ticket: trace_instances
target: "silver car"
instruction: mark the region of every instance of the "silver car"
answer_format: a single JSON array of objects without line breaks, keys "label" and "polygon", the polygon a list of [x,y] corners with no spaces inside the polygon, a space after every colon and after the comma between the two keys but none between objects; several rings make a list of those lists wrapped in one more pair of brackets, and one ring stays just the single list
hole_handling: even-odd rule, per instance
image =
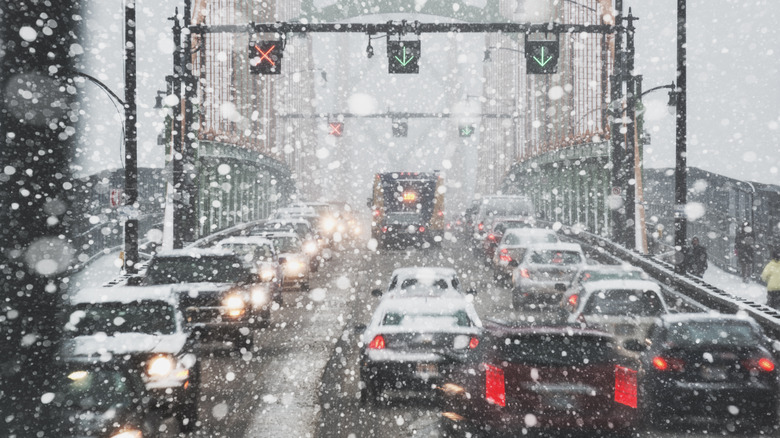
[{"label": "silver car", "polygon": [[543,306],[552,305],[557,306],[561,298],[576,274],[586,263],[586,257],[580,245],[572,243],[546,243],[530,245],[525,252],[522,260],[512,273],[512,301],[514,309],[538,309]]}]

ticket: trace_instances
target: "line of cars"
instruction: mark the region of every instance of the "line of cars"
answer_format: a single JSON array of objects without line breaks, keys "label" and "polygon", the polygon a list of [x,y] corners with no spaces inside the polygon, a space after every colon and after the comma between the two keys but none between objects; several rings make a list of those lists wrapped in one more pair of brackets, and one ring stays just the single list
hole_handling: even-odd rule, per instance
[{"label": "line of cars", "polygon": [[[130,278],[127,285],[109,288],[89,288],[69,295],[61,319],[66,336],[61,348],[65,377],[59,381],[63,397],[77,397],[79,402],[67,402],[58,412],[68,418],[58,422],[57,433],[83,432],[83,424],[103,428],[95,436],[130,438],[159,435],[161,427],[172,432],[193,430],[198,423],[201,353],[216,343],[219,348],[226,343],[241,354],[251,350],[256,332],[270,326],[272,311],[284,302],[283,293],[307,289],[318,252],[317,230],[311,228],[308,221],[287,212],[276,212],[266,223],[244,230],[244,234],[226,237],[207,248],[190,248],[160,252],[154,255],[140,275]],[[108,384],[128,373],[134,377],[129,380],[123,377],[121,390]],[[124,389],[135,395],[131,404],[121,400]],[[116,403],[122,403],[121,421],[110,421],[117,412]],[[116,391],[115,398],[95,396],[102,390]],[[307,252],[306,243],[316,246]],[[55,401],[61,400],[57,391]]]}]

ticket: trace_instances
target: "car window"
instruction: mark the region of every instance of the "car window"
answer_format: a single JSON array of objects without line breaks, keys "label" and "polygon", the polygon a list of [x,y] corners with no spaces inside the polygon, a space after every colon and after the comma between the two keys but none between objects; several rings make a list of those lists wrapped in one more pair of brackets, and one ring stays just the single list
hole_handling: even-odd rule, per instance
[{"label": "car window", "polygon": [[299,238],[294,236],[277,236],[271,238],[280,253],[296,253],[301,252],[302,244]]},{"label": "car window", "polygon": [[262,245],[242,243],[221,243],[220,248],[227,249],[235,253],[244,261],[248,263],[254,263],[273,260],[273,248],[269,245]]},{"label": "car window", "polygon": [[613,343],[607,338],[595,336],[570,336],[566,334],[532,334],[528,335],[500,337],[494,341],[493,354],[500,360],[536,365],[587,365],[607,362],[613,359]]},{"label": "car window", "polygon": [[760,345],[761,341],[759,333],[750,325],[745,323],[730,323],[719,321],[718,323],[706,322],[687,322],[683,324],[673,324],[667,328],[666,333],[667,340],[679,345],[721,345],[744,346],[753,346]]},{"label": "car window", "polygon": [[536,250],[529,253],[527,260],[534,264],[570,265],[577,264],[582,262],[582,257],[578,252],[568,251],[546,250]]},{"label": "car window", "polygon": [[68,313],[68,323],[65,328],[75,336],[89,336],[101,332],[110,335],[116,333],[171,334],[176,333],[175,308],[167,302],[149,302],[145,301],[140,303],[118,303],[114,302],[102,303],[82,303],[71,307]]},{"label": "car window", "polygon": [[471,327],[473,324],[467,313],[463,310],[459,310],[452,312],[403,312],[393,311],[385,313],[382,319],[381,325],[388,326],[420,326],[443,327]]},{"label": "car window", "polygon": [[401,284],[401,289],[405,289],[415,285],[418,284],[418,280],[415,278],[411,278],[409,279],[405,279]]},{"label": "car window", "polygon": [[589,281],[610,280],[617,280],[621,279],[626,280],[632,280],[630,279],[640,280],[646,277],[642,271],[632,270],[610,271],[605,271],[596,269],[594,270],[584,270],[580,276],[580,281],[585,282]]},{"label": "car window", "polygon": [[398,277],[397,275],[392,277],[390,284],[388,288],[390,290],[394,289],[396,286],[398,281]]},{"label": "car window", "polygon": [[153,285],[206,282],[230,283],[245,280],[248,276],[247,268],[243,266],[233,257],[202,257],[198,258],[190,257],[166,257],[153,260],[147,270],[146,279],[146,284]]},{"label": "car window", "polygon": [[614,289],[612,290],[598,291],[594,292],[590,295],[584,308],[582,313],[596,315],[609,315],[616,316],[620,315],[641,316],[659,316],[665,312],[660,297],[653,291],[630,290],[626,289]]}]

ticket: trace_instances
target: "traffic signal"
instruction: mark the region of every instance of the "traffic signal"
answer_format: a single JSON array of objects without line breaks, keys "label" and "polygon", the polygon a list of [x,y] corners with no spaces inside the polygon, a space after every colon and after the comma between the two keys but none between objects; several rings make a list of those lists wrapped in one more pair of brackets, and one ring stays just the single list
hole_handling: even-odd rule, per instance
[{"label": "traffic signal", "polygon": [[280,40],[274,40],[272,41],[260,41],[250,45],[249,50],[250,72],[254,74],[281,74],[281,62],[283,54],[283,42]]},{"label": "traffic signal", "polygon": [[532,41],[526,40],[525,45],[525,51],[527,74],[547,74],[556,73],[559,56],[559,41]]},{"label": "traffic signal", "polygon": [[337,137],[341,137],[343,133],[343,130],[344,126],[343,122],[329,122],[329,135],[332,135]]},{"label": "traffic signal", "polygon": [[408,130],[408,126],[407,121],[393,120],[392,129],[393,127],[393,137],[407,137]]},{"label": "traffic signal", "polygon": [[476,129],[474,125],[463,125],[459,126],[459,133],[460,137],[469,137],[474,133]]},{"label": "traffic signal", "polygon": [[421,45],[420,41],[388,41],[387,49],[389,73],[397,73],[404,74],[413,73],[415,74],[419,72],[419,67],[418,63],[421,52]]}]

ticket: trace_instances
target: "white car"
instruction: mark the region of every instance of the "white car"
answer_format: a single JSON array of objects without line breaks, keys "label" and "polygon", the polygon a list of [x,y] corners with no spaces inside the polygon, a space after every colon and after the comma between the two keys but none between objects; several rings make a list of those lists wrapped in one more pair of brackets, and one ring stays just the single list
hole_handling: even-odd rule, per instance
[{"label": "white car", "polygon": [[441,381],[442,376],[439,364],[445,360],[445,355],[466,355],[478,345],[482,327],[481,321],[470,301],[460,298],[417,297],[381,300],[362,336],[362,348],[360,362],[361,398],[367,403],[376,403],[384,389],[417,390],[422,391],[430,390],[431,386]]},{"label": "white car", "polygon": [[69,297],[64,313],[65,321],[65,338],[61,347],[62,356],[68,361],[88,363],[98,363],[121,359],[139,370],[147,388],[159,403],[170,404],[186,429],[192,429],[197,419],[197,404],[200,382],[199,367],[196,355],[192,353],[177,297],[170,286],[154,286],[150,287],[124,286],[109,288],[104,287],[84,289]]},{"label": "white car", "polygon": [[304,244],[297,234],[290,232],[262,232],[263,236],[274,242],[274,244],[279,253],[278,257],[283,270],[283,289],[295,289],[308,290],[311,273],[311,259],[305,250]]},{"label": "white car", "polygon": [[557,306],[563,294],[571,283],[577,272],[586,265],[586,257],[580,245],[572,243],[545,243],[530,245],[525,252],[522,260],[512,272],[512,301],[514,309],[538,309],[542,306],[551,305]]},{"label": "white car", "polygon": [[509,275],[522,259],[527,248],[531,245],[541,243],[558,243],[560,240],[556,232],[548,229],[534,228],[513,228],[506,231],[494,253],[493,258],[493,267],[502,273]]},{"label": "white car", "polygon": [[[455,269],[442,267],[404,267],[393,270],[387,290],[384,294],[378,289],[372,290],[372,295],[386,298],[412,296],[422,293],[432,293],[437,296],[462,297],[464,292],[461,288],[461,284]],[[474,295],[475,291],[471,289],[464,293]]]},{"label": "white car", "polygon": [[277,251],[272,240],[263,237],[255,236],[232,236],[218,242],[214,247],[218,249],[231,251],[235,253],[244,261],[251,266],[255,266],[259,278],[259,282],[265,283],[269,285],[272,298],[277,302],[281,302],[281,292],[284,276],[283,270],[278,258]]},{"label": "white car", "polygon": [[649,280],[604,280],[582,283],[579,287],[577,293],[570,295],[567,301],[568,323],[583,323],[590,327],[600,329],[613,334],[621,343],[628,339],[644,339],[648,329],[654,322],[656,318],[670,312],[663,297],[659,284]]}]

